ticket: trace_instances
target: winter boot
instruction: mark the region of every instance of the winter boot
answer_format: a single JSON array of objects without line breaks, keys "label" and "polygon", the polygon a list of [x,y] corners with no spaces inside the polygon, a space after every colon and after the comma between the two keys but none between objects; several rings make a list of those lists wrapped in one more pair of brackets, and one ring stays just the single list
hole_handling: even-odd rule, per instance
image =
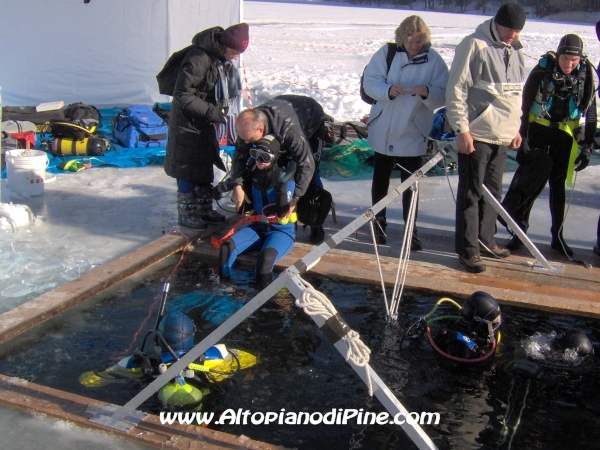
[{"label": "winter boot", "polygon": [[186,228],[195,229],[204,229],[208,226],[200,217],[198,203],[193,192],[187,193],[177,192],[178,225]]},{"label": "winter boot", "polygon": [[205,222],[214,223],[224,222],[227,218],[222,214],[221,214],[212,208],[213,196],[213,189],[211,185],[207,186],[200,186],[196,187],[195,193],[196,197],[199,207],[200,216]]},{"label": "winter boot", "polygon": [[572,257],[574,253],[572,249],[567,245],[563,238],[562,233],[558,234],[552,234],[551,248],[561,254],[565,256]]},{"label": "winter boot", "polygon": [[422,244],[417,235],[416,228],[413,231],[413,233],[411,241],[411,251],[421,251],[423,248]]},{"label": "winter boot", "polygon": [[515,234],[508,240],[506,244],[506,248],[510,250],[519,250],[523,245],[523,243],[517,235]]},{"label": "winter boot", "polygon": [[319,244],[324,240],[325,236],[325,234],[323,226],[311,226],[311,231],[309,239],[312,244]]}]

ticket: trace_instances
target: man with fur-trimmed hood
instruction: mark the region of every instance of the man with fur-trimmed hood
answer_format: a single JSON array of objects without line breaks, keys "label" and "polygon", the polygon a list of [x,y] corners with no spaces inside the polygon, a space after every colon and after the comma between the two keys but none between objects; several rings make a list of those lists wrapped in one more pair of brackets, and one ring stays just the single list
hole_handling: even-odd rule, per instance
[{"label": "man with fur-trimmed hood", "polygon": [[168,137],[164,168],[168,175],[177,179],[178,189],[177,195],[178,225],[188,228],[197,229],[207,228],[206,222],[222,222],[226,218],[212,208],[213,164],[225,172],[225,168],[220,158],[217,129],[225,131],[226,116],[239,106],[240,78],[233,61],[246,50],[249,42],[249,27],[245,22],[224,29],[219,26],[207,29],[195,35],[190,46],[173,54],[157,77],[161,94],[173,95],[169,124]]}]

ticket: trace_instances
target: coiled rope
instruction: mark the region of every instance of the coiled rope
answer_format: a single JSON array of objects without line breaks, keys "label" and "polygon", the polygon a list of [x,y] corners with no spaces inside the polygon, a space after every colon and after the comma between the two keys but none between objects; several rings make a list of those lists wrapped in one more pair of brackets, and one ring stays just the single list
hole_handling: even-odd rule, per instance
[{"label": "coiled rope", "polygon": [[[301,297],[295,300],[296,306],[302,308],[305,313],[310,316],[319,316],[327,322],[335,319],[344,326],[348,327],[337,314],[337,311],[326,295],[318,291],[305,280],[301,280],[304,285]],[[345,351],[343,355],[346,361],[350,361],[356,365],[365,369],[369,395],[373,396],[373,390],[372,383],[368,368],[371,351],[362,341],[359,334],[350,328],[345,335],[339,337],[345,343]]]}]

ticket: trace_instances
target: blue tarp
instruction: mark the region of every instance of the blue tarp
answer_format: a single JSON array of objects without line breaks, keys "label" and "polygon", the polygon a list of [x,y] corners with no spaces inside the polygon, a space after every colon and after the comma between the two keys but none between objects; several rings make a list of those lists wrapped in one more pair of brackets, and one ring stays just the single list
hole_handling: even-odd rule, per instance
[{"label": "blue tarp", "polygon": [[[48,152],[49,165],[46,172],[55,173],[69,173],[58,168],[59,163],[71,160],[77,160],[83,163],[91,163],[92,167],[104,165],[126,168],[142,167],[154,164],[163,164],[166,148],[167,147],[131,148],[122,147],[112,139],[112,119],[123,109],[119,107],[99,109],[102,119],[102,125],[100,129],[100,134],[110,142],[110,149],[102,156],[84,157],[80,156],[58,157]],[[36,149],[42,149],[41,143],[43,138],[52,138],[49,134],[45,135],[38,133],[36,136]],[[233,154],[233,147],[222,147],[231,157]],[[2,171],[2,178],[6,178],[6,167]],[[165,110],[167,109],[166,105],[161,104]]]}]

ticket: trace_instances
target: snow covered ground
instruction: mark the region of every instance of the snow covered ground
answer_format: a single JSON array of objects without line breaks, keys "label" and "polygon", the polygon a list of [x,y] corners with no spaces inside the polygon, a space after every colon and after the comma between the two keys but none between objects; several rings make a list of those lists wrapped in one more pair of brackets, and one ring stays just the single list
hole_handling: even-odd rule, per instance
[{"label": "snow covered ground", "polygon": [[[48,183],[44,195],[34,197],[21,197],[2,188],[2,201],[28,204],[39,218],[30,230],[12,234],[6,223],[0,233],[0,313],[157,238],[176,225],[175,184],[158,165],[136,169],[94,168],[78,173],[58,174],[54,183]],[[245,1],[243,19],[250,24],[251,43],[244,55],[245,82],[249,89],[243,96],[255,106],[275,95],[289,93],[310,95],[322,103],[327,112],[339,120],[357,120],[367,113],[370,109],[358,96],[359,77],[372,54],[386,42],[393,39],[395,27],[409,14],[420,14],[432,30],[433,44],[450,66],[456,44],[488,16],[392,9],[363,8],[325,4],[306,4]],[[593,166],[580,173],[565,229],[566,240],[575,248],[591,249],[595,239],[595,229],[600,206],[600,166]],[[528,70],[534,66],[539,56],[556,46],[561,36],[572,31],[584,38],[586,52],[595,64],[600,60],[600,47],[592,23],[556,22],[529,19],[521,35],[524,43]],[[454,213],[451,193],[444,177],[426,178],[421,196],[419,226],[453,231]],[[370,205],[370,181],[325,180],[326,187],[332,192],[341,216],[355,217]],[[546,199],[540,199],[534,207],[531,232],[534,240],[549,241],[549,215]],[[56,448],[81,448],[81,432],[48,424],[49,429],[76,437]],[[20,421],[2,411],[0,422],[0,435],[19,426]],[[12,445],[4,439],[2,448],[7,450],[21,448],[16,440]],[[390,220],[401,220],[400,211],[388,209]],[[132,448],[110,441],[109,448]],[[505,189],[510,181],[511,174],[505,174]],[[451,183],[456,187],[456,176]]]}]

